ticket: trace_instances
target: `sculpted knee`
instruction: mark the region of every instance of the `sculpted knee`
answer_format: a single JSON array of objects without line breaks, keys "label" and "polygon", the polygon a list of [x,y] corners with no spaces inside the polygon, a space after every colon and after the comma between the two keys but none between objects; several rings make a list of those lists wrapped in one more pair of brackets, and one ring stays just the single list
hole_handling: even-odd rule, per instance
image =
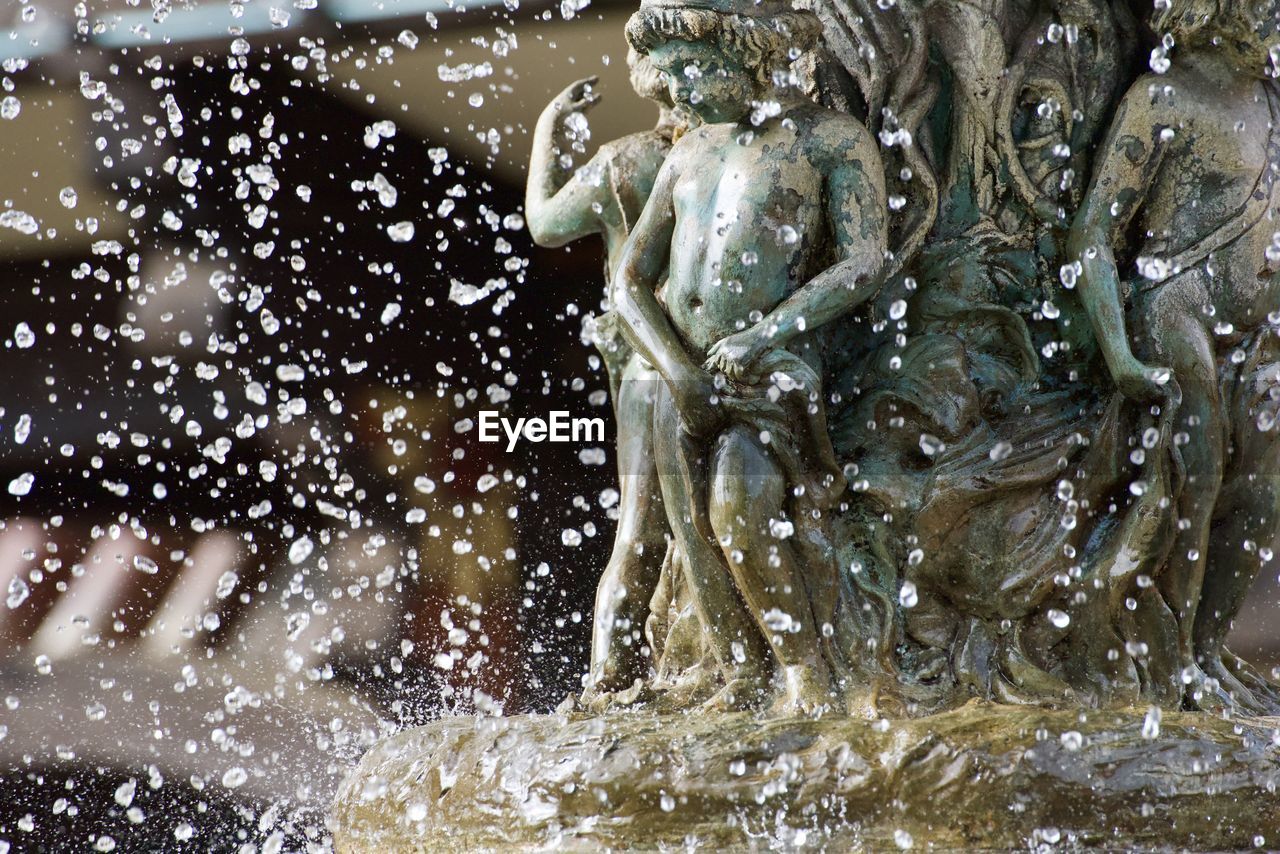
[{"label": "sculpted knee", "polygon": [[718,438],[715,456],[715,473],[710,487],[709,513],[711,525],[716,537],[722,543],[735,538],[741,519],[746,517],[750,497],[745,486],[745,454],[744,439],[734,430]]},{"label": "sculpted knee", "polygon": [[785,489],[782,476],[770,458],[751,437],[737,429],[720,437],[715,454],[715,473],[711,485],[709,508],[712,528],[723,545],[729,540],[744,549],[754,527],[758,527],[762,520],[775,515],[781,506]]},{"label": "sculpted knee", "polygon": [[744,517],[741,490],[734,481],[740,481],[741,478],[718,477],[713,481],[709,506],[709,519],[714,536],[722,544],[739,539],[739,520]]}]

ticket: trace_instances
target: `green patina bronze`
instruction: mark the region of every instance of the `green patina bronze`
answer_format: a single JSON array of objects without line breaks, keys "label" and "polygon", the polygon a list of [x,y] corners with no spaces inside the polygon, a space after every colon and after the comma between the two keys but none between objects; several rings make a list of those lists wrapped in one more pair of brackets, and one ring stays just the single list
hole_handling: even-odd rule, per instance
[{"label": "green patina bronze", "polygon": [[1276,355],[1272,271],[1280,260],[1273,222],[1280,107],[1269,54],[1280,41],[1274,7],[1163,5],[1148,22],[1160,41],[1146,73],[1133,61],[1144,10],[1106,3],[813,4],[672,2],[644,3],[626,28],[632,48],[668,81],[662,121],[635,157],[639,136],[611,144],[569,178],[555,131],[588,87],[577,83],[550,109],[535,140],[528,222],[541,242],[602,232],[609,248],[612,311],[598,327],[613,378],[619,420],[623,526],[600,592],[586,704],[864,714],[933,712],[972,698],[1096,707],[1144,704],[1266,713],[1280,709],[1277,689],[1223,648],[1224,633],[1277,539]]},{"label": "green patina bronze", "polygon": [[[1276,740],[1258,716],[1280,714],[1280,688],[1223,647],[1228,627],[1280,534],[1280,381],[1277,192],[1280,169],[1280,7],[1275,2],[1014,0],[805,0],[646,0],[627,26],[637,89],[663,109],[656,130],[605,145],[588,165],[573,170],[572,114],[591,106],[590,80],[575,84],[549,107],[535,135],[527,214],[535,240],[552,244],[599,232],[609,251],[609,311],[593,325],[614,389],[622,496],[618,542],[599,589],[591,669],[575,715],[605,714],[598,722],[510,724],[515,743],[567,761],[570,742],[585,751],[561,788],[519,803],[475,780],[435,794],[424,839],[443,839],[442,821],[476,844],[503,844],[469,824],[467,797],[513,815],[551,803],[541,830],[504,828],[520,844],[551,844],[550,826],[572,841],[680,844],[650,801],[672,793],[704,842],[744,842],[747,828],[772,816],[767,800],[746,804],[752,784],[726,776],[734,751],[807,756],[786,784],[789,828],[877,845],[897,828],[941,845],[1026,845],[1050,825],[1082,842],[1237,847],[1278,829],[1274,803]],[[351,841],[385,801],[352,788],[402,772],[390,750],[419,744],[407,735],[366,762],[339,806]],[[470,763],[486,723],[454,722],[422,732],[424,752],[457,740]],[[643,771],[630,784],[589,739],[595,725]],[[1134,735],[1160,708],[1180,729],[1164,741]],[[500,762],[526,794],[553,777]],[[1077,718],[1088,748],[1066,751],[1054,740]],[[1157,816],[1177,815],[1183,830],[1166,840],[1150,835]],[[831,769],[846,759],[864,775],[851,789]],[[383,827],[407,840],[411,825],[388,813]],[[890,761],[890,742],[924,758]],[[680,745],[706,737],[696,763]],[[618,775],[598,793],[594,773]]]}]

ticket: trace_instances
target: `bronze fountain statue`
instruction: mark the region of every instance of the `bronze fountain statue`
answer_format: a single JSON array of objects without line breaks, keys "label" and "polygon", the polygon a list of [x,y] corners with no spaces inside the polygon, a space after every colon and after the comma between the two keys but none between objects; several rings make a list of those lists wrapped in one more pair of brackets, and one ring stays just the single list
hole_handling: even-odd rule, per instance
[{"label": "bronze fountain statue", "polygon": [[[662,106],[656,129],[609,144],[576,169],[568,117],[593,103],[592,80],[571,85],[546,111],[535,135],[526,214],[536,241],[553,245],[598,232],[608,245],[608,311],[593,327],[609,370],[618,424],[622,511],[614,554],[601,582],[587,690],[556,717],[510,724],[445,722],[374,749],[352,781],[379,781],[379,794],[339,799],[344,845],[371,847],[375,826],[399,839],[453,839],[476,844],[679,844],[683,830],[660,819],[681,809],[704,843],[888,844],[993,845],[1055,843],[1075,810],[1101,810],[1071,831],[1076,842],[1264,847],[1280,837],[1274,789],[1280,778],[1280,686],[1223,646],[1246,592],[1278,547],[1280,499],[1280,223],[1280,4],[1222,0],[931,0],[644,0],[626,27],[637,91]],[[377,818],[379,808],[429,791],[440,804],[417,824]],[[458,788],[404,770],[413,755],[448,761]],[[516,825],[486,835],[468,822],[487,810],[519,814]],[[939,812],[937,825],[883,805]],[[1155,828],[1182,804],[1201,818],[1184,819]],[[996,806],[1014,811],[985,824],[973,815]],[[497,759],[514,745],[525,759]]]}]

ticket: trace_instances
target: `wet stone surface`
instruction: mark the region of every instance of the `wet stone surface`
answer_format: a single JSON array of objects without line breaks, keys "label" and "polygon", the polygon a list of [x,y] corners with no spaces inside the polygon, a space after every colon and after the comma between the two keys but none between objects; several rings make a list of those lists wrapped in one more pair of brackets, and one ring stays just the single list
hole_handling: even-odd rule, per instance
[{"label": "wet stone surface", "polygon": [[748,714],[700,715],[615,714],[596,718],[551,715],[507,718],[452,718],[401,733],[374,746],[340,789],[333,818],[337,849],[343,852],[630,847],[901,849],[1009,848],[1058,850],[1089,846],[1215,850],[1272,849],[1280,842],[1280,718],[1224,719],[1201,713],[1082,712],[974,704],[919,720],[761,719]]}]

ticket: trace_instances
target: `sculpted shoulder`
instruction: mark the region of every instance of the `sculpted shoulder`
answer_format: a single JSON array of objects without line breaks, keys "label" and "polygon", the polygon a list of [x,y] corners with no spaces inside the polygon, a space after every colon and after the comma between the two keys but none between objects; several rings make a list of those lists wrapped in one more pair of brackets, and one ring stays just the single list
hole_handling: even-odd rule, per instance
[{"label": "sculpted shoulder", "polygon": [[600,146],[593,160],[602,164],[606,163],[620,175],[628,175],[637,173],[656,175],[658,169],[669,152],[672,146],[669,138],[653,130],[634,133],[605,143]]},{"label": "sculpted shoulder", "polygon": [[1206,97],[1215,98],[1221,95],[1215,91],[1213,84],[1194,69],[1183,66],[1176,66],[1162,74],[1148,73],[1142,75],[1132,84],[1122,100],[1121,109],[1131,120],[1141,116],[1148,116],[1153,123],[1174,124],[1184,118],[1187,108],[1203,103]]},{"label": "sculpted shoulder", "polygon": [[723,145],[728,138],[725,125],[701,125],[687,131],[670,147],[665,164],[665,169],[679,169],[684,161],[693,158],[705,157],[709,150],[713,150]]},{"label": "sculpted shoulder", "polygon": [[877,143],[865,125],[855,117],[846,113],[816,105],[809,105],[792,113],[810,150],[810,157],[827,160],[831,167],[858,161],[866,170],[878,172],[882,167]]}]

